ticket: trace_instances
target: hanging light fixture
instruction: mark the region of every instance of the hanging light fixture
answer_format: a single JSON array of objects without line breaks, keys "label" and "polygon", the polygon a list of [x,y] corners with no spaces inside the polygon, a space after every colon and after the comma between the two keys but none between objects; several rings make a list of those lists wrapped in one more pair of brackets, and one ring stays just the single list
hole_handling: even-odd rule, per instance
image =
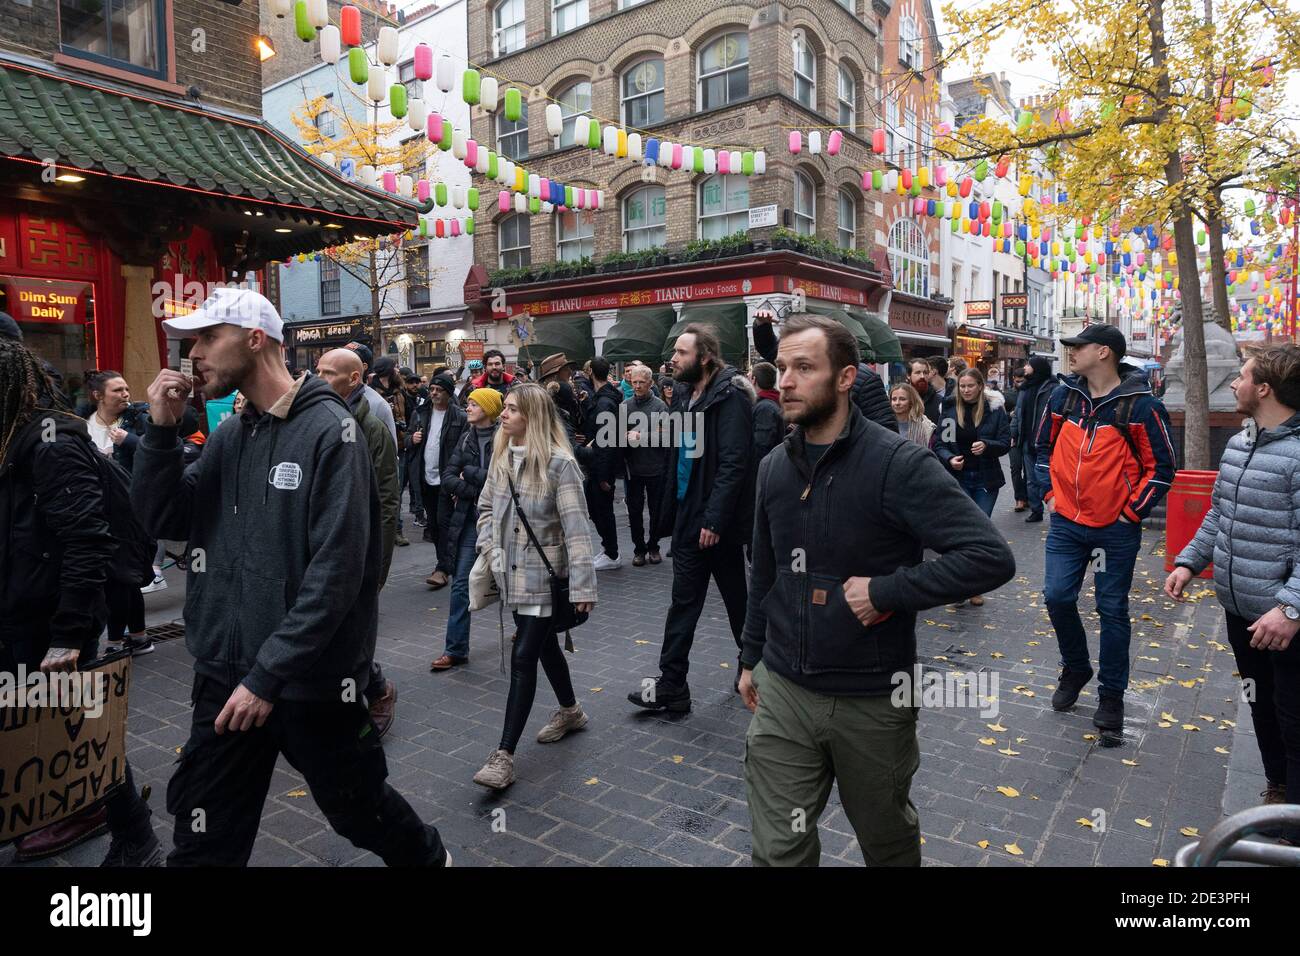
[{"label": "hanging light fixture", "polygon": [[391,66],[395,64],[398,58],[399,46],[398,32],[394,27],[386,26],[379,29],[377,41],[377,53],[379,61],[386,66]]},{"label": "hanging light fixture", "polygon": [[323,29],[329,23],[328,6],[327,0],[307,0],[307,10],[308,20],[313,28],[317,30]]},{"label": "hanging light fixture", "polygon": [[480,104],[487,112],[494,112],[498,104],[498,80],[494,77],[483,77],[480,82]]},{"label": "hanging light fixture", "polygon": [[259,35],[254,38],[254,48],[258,53],[260,62],[264,62],[276,55],[276,51],[269,37],[263,35]]},{"label": "hanging light fixture", "polygon": [[291,0],[268,0],[267,6],[270,12],[278,18],[284,18],[291,12],[293,4]]}]

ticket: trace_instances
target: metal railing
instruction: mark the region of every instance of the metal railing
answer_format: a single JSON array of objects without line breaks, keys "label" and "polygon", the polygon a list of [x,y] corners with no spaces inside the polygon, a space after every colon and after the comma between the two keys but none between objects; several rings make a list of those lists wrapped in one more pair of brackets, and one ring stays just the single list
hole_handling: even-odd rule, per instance
[{"label": "metal railing", "polygon": [[1300,847],[1244,840],[1248,835],[1273,835],[1282,827],[1294,828],[1294,832],[1300,832],[1300,805],[1285,804],[1257,807],[1242,811],[1220,822],[1199,840],[1185,846],[1175,854],[1174,865],[1178,867],[1213,867],[1223,862],[1239,862],[1272,866],[1300,866]]}]

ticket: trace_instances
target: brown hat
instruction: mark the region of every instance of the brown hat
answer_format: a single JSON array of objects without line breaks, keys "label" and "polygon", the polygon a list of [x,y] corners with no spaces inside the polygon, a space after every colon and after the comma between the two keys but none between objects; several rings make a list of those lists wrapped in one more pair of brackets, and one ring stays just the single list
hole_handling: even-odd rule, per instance
[{"label": "brown hat", "polygon": [[547,378],[557,374],[568,364],[569,364],[564,353],[555,353],[543,359],[539,368],[539,380],[543,381]]}]

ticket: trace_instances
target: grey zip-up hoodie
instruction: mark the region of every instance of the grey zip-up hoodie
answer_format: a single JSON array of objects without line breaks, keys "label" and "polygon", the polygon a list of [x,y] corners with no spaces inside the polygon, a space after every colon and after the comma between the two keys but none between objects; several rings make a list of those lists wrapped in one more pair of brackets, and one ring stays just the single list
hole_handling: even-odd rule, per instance
[{"label": "grey zip-up hoodie", "polygon": [[131,494],[133,507],[148,533],[163,539],[187,540],[191,560],[184,613],[187,647],[195,659],[195,672],[233,687],[240,683],[263,700],[340,700],[348,689],[364,688],[375,647],[382,536],[380,505],[368,448],[344,401],[322,380],[308,375],[271,411],[248,410],[214,430],[201,457],[186,469],[178,429],[149,423],[135,456]]}]

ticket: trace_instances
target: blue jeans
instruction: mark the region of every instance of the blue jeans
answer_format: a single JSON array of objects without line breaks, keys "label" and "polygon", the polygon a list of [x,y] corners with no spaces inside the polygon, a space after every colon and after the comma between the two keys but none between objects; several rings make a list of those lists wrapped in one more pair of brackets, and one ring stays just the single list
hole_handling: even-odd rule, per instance
[{"label": "blue jeans", "polygon": [[1136,557],[1141,541],[1141,525],[1118,521],[1103,528],[1092,528],[1053,514],[1047,539],[1044,600],[1057,637],[1063,668],[1075,670],[1090,670],[1087,638],[1077,605],[1080,588],[1088,569],[1094,570],[1095,598],[1100,621],[1099,686],[1101,696],[1121,696],[1128,684],[1130,639],[1129,596]]},{"label": "blue jeans", "polygon": [[999,493],[999,489],[988,490],[982,487],[974,487],[963,483],[962,488],[976,503],[986,516],[990,518]]},{"label": "blue jeans", "polygon": [[468,579],[476,558],[477,530],[472,513],[466,517],[458,545],[455,573],[452,581],[448,623],[447,627],[445,653],[454,657],[467,658],[469,654],[470,620]]},{"label": "blue jeans", "polygon": [[1041,514],[1044,508],[1043,497],[1045,489],[1043,483],[1039,480],[1038,471],[1035,461],[1035,456],[1026,455],[1024,467],[1028,506],[1032,514]]}]

